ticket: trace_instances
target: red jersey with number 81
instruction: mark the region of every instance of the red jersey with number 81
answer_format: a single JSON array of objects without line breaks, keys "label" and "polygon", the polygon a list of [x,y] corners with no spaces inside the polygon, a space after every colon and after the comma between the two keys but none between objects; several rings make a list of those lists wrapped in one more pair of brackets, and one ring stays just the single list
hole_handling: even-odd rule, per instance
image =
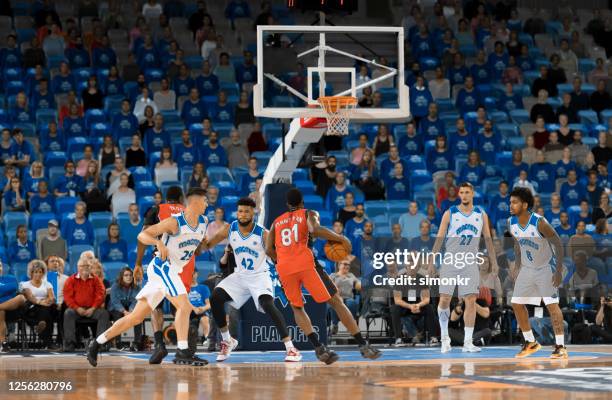
[{"label": "red jersey with number 81", "polygon": [[275,245],[277,257],[277,270],[279,274],[290,274],[314,268],[314,257],[309,245],[309,232],[307,220],[307,209],[300,209],[295,211],[290,211],[283,214],[276,219],[273,224],[275,233]]}]

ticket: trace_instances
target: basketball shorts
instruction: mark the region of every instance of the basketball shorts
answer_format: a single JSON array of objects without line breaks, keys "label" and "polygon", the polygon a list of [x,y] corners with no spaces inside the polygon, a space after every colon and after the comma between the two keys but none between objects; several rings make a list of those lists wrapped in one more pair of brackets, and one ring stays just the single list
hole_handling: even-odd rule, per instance
[{"label": "basketball shorts", "polygon": [[167,296],[172,297],[176,297],[187,293],[187,292],[177,270],[171,267],[168,261],[163,262],[156,256],[149,264],[147,268],[147,277],[148,281],[137,295],[136,299],[146,299],[151,308],[155,309],[160,302]]},{"label": "basketball shorts", "polygon": [[337,293],[337,289],[335,285],[328,275],[315,259],[314,268],[309,268],[305,270],[288,274],[284,274],[280,271],[278,271],[282,287],[289,302],[296,307],[304,307],[304,302],[302,291],[302,285],[317,303],[327,302],[333,296]]},{"label": "basketball shorts", "polygon": [[552,280],[554,272],[550,265],[538,267],[522,267],[519,272],[515,284],[512,297],[511,302],[517,304],[527,304],[539,306],[543,300],[546,305],[559,303],[558,289],[554,287]]},{"label": "basketball shorts", "polygon": [[228,295],[232,298],[232,302],[229,302],[234,308],[239,309],[247,302],[249,298],[252,298],[258,311],[263,313],[265,311],[260,307],[258,299],[262,295],[269,295],[274,297],[273,283],[268,271],[264,271],[253,274],[233,272],[221,281],[217,286],[226,291]]},{"label": "basketball shorts", "polygon": [[438,293],[453,296],[456,286],[457,288],[457,295],[460,297],[479,293],[479,289],[480,277],[478,265],[474,263],[474,264],[465,265],[464,268],[459,268],[454,265],[446,264],[442,264],[439,275],[441,279]]}]

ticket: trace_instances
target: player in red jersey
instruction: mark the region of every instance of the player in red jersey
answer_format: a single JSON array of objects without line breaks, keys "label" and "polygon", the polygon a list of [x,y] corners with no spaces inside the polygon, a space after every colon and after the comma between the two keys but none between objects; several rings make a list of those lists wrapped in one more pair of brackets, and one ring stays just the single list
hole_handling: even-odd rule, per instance
[{"label": "player in red jersey", "polygon": [[278,217],[273,223],[266,240],[266,253],[277,263],[277,271],[283,288],[293,310],[296,322],[307,336],[314,347],[318,359],[327,364],[331,364],[339,358],[337,354],[319,342],[309,317],[305,311],[302,293],[302,285],[306,288],[314,300],[319,303],[326,302],[333,308],[344,325],[355,339],[363,357],[373,359],[381,357],[380,351],[370,346],[363,338],[355,320],[339,295],[336,287],[327,274],[315,259],[309,246],[311,237],[344,243],[350,249],[351,245],[348,239],[320,225],[318,212],[304,208],[302,192],[294,188],[287,192],[287,204],[289,211]]},{"label": "player in red jersey", "polygon": [[[173,214],[179,213],[185,209],[183,202],[183,192],[181,188],[177,186],[173,186],[168,189],[166,196],[167,203],[163,203],[152,207],[145,216],[143,224],[143,230],[149,226],[154,225],[168,218]],[[163,303],[161,303],[153,311],[151,315],[151,322],[154,332],[154,350],[149,360],[149,364],[159,364],[168,353],[165,347],[163,336]],[[190,290],[192,277],[195,266],[195,256],[193,256],[189,262],[183,267],[183,271],[179,275],[185,286],[188,294]],[[136,264],[134,270],[134,278],[137,283],[142,282],[143,276],[143,272],[142,261],[146,247],[138,242]],[[193,333],[193,329],[190,325],[189,338],[189,349],[195,351],[197,336],[197,332]]]}]

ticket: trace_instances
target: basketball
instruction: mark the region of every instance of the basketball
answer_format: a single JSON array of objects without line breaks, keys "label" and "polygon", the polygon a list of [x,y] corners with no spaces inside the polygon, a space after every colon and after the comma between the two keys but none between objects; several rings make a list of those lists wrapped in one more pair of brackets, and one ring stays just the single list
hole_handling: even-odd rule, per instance
[{"label": "basketball", "polygon": [[338,262],[346,258],[349,254],[349,252],[345,245],[339,242],[334,242],[328,241],[324,247],[324,251],[326,256],[329,260],[334,262]]}]

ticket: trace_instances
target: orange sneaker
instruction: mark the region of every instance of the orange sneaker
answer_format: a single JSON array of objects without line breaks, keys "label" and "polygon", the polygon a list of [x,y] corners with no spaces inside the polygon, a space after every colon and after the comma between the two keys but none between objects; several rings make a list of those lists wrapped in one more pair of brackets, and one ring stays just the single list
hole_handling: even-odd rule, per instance
[{"label": "orange sneaker", "polygon": [[541,349],[541,345],[536,341],[532,342],[525,342],[520,352],[515,355],[516,358],[523,358],[527,357]]}]

